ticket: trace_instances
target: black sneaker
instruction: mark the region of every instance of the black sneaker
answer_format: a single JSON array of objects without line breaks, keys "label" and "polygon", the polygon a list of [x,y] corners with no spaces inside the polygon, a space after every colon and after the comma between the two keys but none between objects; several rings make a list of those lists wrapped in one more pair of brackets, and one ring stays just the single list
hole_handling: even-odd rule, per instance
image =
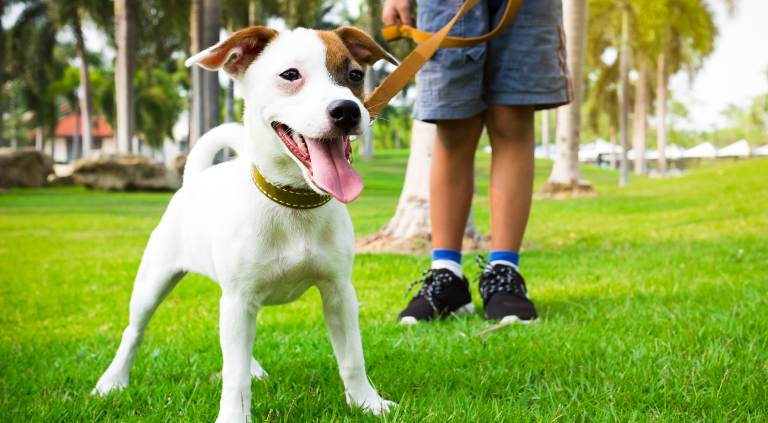
[{"label": "black sneaker", "polygon": [[460,278],[449,269],[430,269],[423,272],[424,278],[413,282],[406,293],[406,298],[415,284],[423,283],[422,287],[409,303],[407,307],[399,314],[398,319],[401,324],[415,324],[419,321],[430,321],[434,319],[443,319],[453,314],[474,314],[474,306],[471,299],[468,280],[464,277]]},{"label": "black sneaker", "polygon": [[534,305],[529,297],[524,279],[515,267],[499,264],[492,266],[481,256],[477,256],[477,265],[484,269],[479,278],[479,289],[483,302],[486,318],[490,320],[500,320],[502,324],[509,324],[517,322],[527,324],[538,317]]}]

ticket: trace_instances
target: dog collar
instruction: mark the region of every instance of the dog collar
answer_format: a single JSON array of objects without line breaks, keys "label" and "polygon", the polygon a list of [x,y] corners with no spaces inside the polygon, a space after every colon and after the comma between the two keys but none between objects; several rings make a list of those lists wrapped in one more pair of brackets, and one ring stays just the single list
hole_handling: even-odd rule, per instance
[{"label": "dog collar", "polygon": [[276,185],[268,181],[260,172],[257,166],[252,165],[251,172],[252,179],[256,186],[266,197],[279,204],[288,207],[298,209],[309,209],[319,207],[329,202],[333,197],[330,195],[322,195],[310,190],[301,190],[284,187]]}]

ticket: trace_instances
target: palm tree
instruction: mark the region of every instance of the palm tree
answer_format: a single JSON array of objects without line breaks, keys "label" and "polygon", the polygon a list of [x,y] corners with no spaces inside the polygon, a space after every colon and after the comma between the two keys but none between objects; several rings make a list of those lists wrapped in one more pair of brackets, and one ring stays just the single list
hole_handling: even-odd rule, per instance
[{"label": "palm tree", "polygon": [[59,49],[57,52],[56,25],[52,22],[47,4],[41,0],[28,3],[18,17],[13,27],[7,30],[6,38],[8,50],[6,56],[5,69],[13,80],[22,84],[21,94],[25,108],[32,112],[30,124],[38,129],[38,138],[40,142],[40,148],[44,150],[43,128],[51,137],[51,154],[53,155],[53,138],[59,112],[55,99],[56,94],[52,88],[55,82],[61,79],[67,66],[66,59]]},{"label": "palm tree", "polygon": [[[204,117],[204,131],[207,132],[219,125],[221,109],[220,104],[220,91],[221,89],[218,77],[218,72],[204,72],[202,77],[204,97],[203,103]],[[219,42],[219,34],[221,27],[221,19],[222,15],[221,4],[221,0],[202,0],[202,21],[203,19],[202,33],[203,49],[213,46]]]},{"label": "palm tree", "polygon": [[[420,121],[414,119],[411,133],[410,150],[404,185],[395,214],[389,222],[380,230],[366,240],[363,250],[370,251],[393,251],[398,252],[419,250],[419,243],[414,242],[419,239],[426,240],[430,239],[432,231],[430,213],[430,178],[432,155],[436,138],[436,125]],[[474,223],[471,208],[465,228],[465,238],[469,238],[475,242],[479,241],[480,235]]]},{"label": "palm tree", "polygon": [[557,109],[557,117],[556,140],[557,151],[551,175],[540,191],[540,195],[547,196],[554,195],[565,190],[574,190],[578,193],[595,193],[589,182],[582,180],[578,160],[578,152],[580,141],[581,110],[583,95],[584,69],[588,22],[588,0],[563,0],[564,27],[566,35],[567,65],[571,75],[573,90],[572,102]]},{"label": "palm tree", "polygon": [[[5,37],[5,31],[0,27],[0,99],[2,98],[4,83],[2,70],[4,69],[5,47],[6,42]],[[20,0],[0,0],[0,17],[3,17],[8,9],[15,4],[20,2]],[[0,119],[0,138],[2,137],[3,129],[3,119]],[[3,116],[2,100],[0,102],[0,116]]]},{"label": "palm tree", "polygon": [[[72,17],[72,26],[76,36],[76,45],[78,58],[80,59],[80,85],[83,93],[83,97],[80,106],[81,115],[82,137],[82,155],[86,156],[92,148],[92,125],[94,114],[93,95],[92,91],[86,50],[81,25],[80,11],[77,7],[73,7],[70,12]],[[75,154],[73,159],[77,158]]]},{"label": "palm tree", "polygon": [[[204,134],[203,103],[203,70],[198,66],[193,66],[191,70],[191,87],[190,120],[189,149],[193,148],[196,142]],[[191,0],[190,19],[190,57],[202,51],[202,0]]]},{"label": "palm tree", "polygon": [[[656,58],[657,72],[656,100],[658,149],[660,153],[658,163],[658,172],[663,176],[666,170],[666,158],[663,153],[666,146],[667,136],[666,120],[667,116],[668,88],[669,77],[683,69],[692,80],[701,68],[705,59],[714,51],[714,41],[718,34],[714,21],[714,15],[707,0],[661,0],[652,2],[635,1],[634,6],[640,32],[645,38],[650,55]],[[732,15],[736,0],[724,0]]]},{"label": "palm tree", "polygon": [[[80,86],[83,96],[79,107],[82,130],[82,152],[84,156],[92,149],[92,125],[94,114],[93,92],[91,85],[88,58],[83,35],[82,26],[84,11],[97,9],[105,4],[86,0],[62,0],[50,4],[51,13],[60,27],[69,26],[75,36],[75,50],[80,63]],[[78,149],[78,137],[75,137],[73,148]],[[73,159],[77,159],[77,154],[73,154]]]},{"label": "palm tree", "polygon": [[629,38],[629,26],[630,8],[629,4],[625,3],[622,6],[622,26],[621,49],[620,66],[621,94],[620,133],[622,152],[622,157],[620,165],[620,175],[619,186],[625,186],[629,184],[628,165],[627,153],[629,144],[628,140],[629,134],[629,109],[630,105],[629,90],[629,75],[631,55],[631,50]]},{"label": "palm tree", "polygon": [[115,79],[116,92],[117,114],[116,143],[118,152],[125,153],[131,151],[134,132],[135,118],[135,108],[134,83],[136,50],[135,45],[135,20],[134,16],[135,8],[134,0],[115,0],[114,4],[115,10],[115,36],[117,47]]},{"label": "palm tree", "polygon": [[635,151],[634,170],[635,174],[643,176],[646,172],[646,167],[644,154],[647,148],[647,121],[648,107],[650,102],[649,91],[648,66],[642,57],[643,62],[640,63],[640,68],[638,72],[638,79],[635,85],[635,97],[633,117],[633,150]]}]

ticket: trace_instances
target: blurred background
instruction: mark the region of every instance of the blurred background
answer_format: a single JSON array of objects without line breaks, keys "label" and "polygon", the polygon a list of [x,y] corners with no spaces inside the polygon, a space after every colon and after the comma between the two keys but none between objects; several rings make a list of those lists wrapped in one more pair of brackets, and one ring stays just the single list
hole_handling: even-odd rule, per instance
[{"label": "blurred background", "polygon": [[[70,176],[75,160],[116,153],[133,153],[173,168],[176,157],[188,151],[200,135],[220,123],[242,120],[242,100],[237,86],[222,72],[215,74],[182,66],[184,59],[249,25],[266,25],[279,30],[301,27],[327,29],[350,24],[368,31],[401,60],[414,46],[405,40],[387,44],[380,38],[382,2],[374,0],[150,0],[146,1],[62,0],[2,1],[2,137],[0,147],[37,149],[54,159],[56,176]],[[678,173],[694,162],[719,157],[748,157],[768,154],[768,99],[768,55],[760,45],[768,33],[759,20],[768,14],[768,4],[759,0],[686,0],[657,2],[595,0],[575,2],[589,8],[585,25],[568,25],[581,10],[566,7],[565,23],[569,43],[586,41],[586,50],[572,48],[568,62],[582,82],[580,122],[579,161],[619,169],[626,149],[631,170],[639,174]],[[410,148],[411,109],[416,90],[406,89],[373,124],[374,137],[361,140],[359,150],[367,160],[375,151]],[[556,158],[556,112],[540,112],[537,117],[537,158]],[[369,73],[366,86],[370,92],[392,69],[391,64],[379,63]],[[622,44],[627,46],[626,59],[622,59]],[[622,128],[622,115],[629,120]],[[625,133],[629,144],[622,144]]]}]

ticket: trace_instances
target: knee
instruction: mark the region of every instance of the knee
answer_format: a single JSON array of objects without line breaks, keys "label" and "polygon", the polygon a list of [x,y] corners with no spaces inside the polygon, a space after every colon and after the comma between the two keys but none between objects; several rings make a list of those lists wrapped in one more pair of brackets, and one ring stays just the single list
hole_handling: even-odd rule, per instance
[{"label": "knee", "polygon": [[483,115],[479,114],[469,118],[463,119],[441,120],[437,122],[437,140],[445,151],[451,153],[464,154],[468,151],[474,151],[476,147],[483,128]]},{"label": "knee", "polygon": [[486,123],[492,144],[500,144],[515,143],[520,144],[535,143],[534,128],[534,108],[531,106],[521,106],[493,105],[489,110]]}]

